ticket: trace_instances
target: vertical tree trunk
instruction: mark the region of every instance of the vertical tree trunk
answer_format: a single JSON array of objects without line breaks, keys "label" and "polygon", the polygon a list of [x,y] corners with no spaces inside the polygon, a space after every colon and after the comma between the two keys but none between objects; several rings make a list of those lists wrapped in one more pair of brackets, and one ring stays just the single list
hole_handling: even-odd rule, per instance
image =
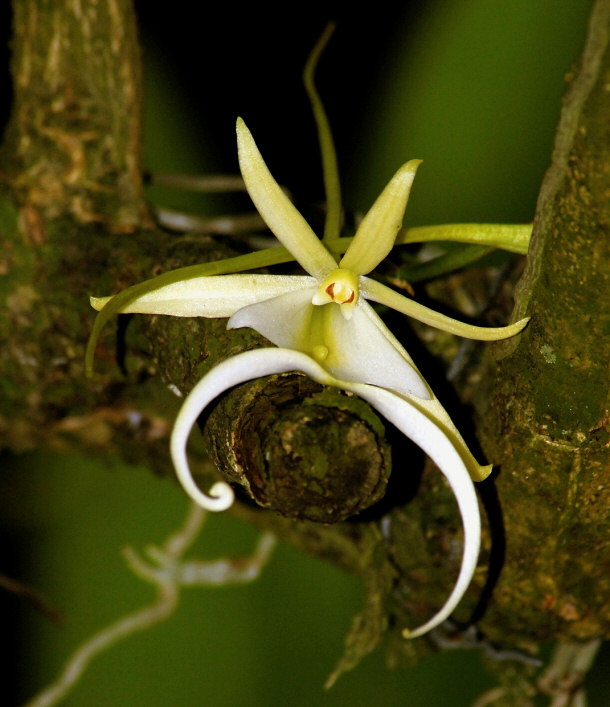
[{"label": "vertical tree trunk", "polygon": [[25,0],[14,4],[13,74],[15,86],[15,102],[2,154],[3,169],[26,212],[25,219],[33,244],[42,245],[46,238],[44,222],[66,214],[82,225],[96,223],[113,232],[129,233],[140,227],[145,213],[141,177],[141,68],[134,12],[130,0],[90,0],[82,3],[48,0],[41,2]]},{"label": "vertical tree trunk", "polygon": [[495,345],[496,371],[481,393],[475,393],[481,438],[489,457],[499,465],[497,488],[502,503],[506,540],[506,560],[486,625],[499,622],[498,638],[510,633],[545,640],[552,635],[584,640],[610,634],[610,466],[608,395],[608,365],[610,361],[610,95],[610,3],[604,0],[596,2],[590,18],[588,38],[579,64],[571,78],[564,101],[551,164],[541,187],[527,267],[517,288],[515,318],[531,315],[531,323],[518,341]]}]

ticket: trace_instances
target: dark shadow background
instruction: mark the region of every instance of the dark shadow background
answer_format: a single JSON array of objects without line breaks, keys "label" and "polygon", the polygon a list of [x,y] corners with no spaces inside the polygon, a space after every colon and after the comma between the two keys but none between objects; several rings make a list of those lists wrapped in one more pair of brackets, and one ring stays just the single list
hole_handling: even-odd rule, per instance
[{"label": "dark shadow background", "polygon": [[418,14],[425,10],[427,3],[381,3],[358,10],[336,12],[331,3],[293,3],[282,12],[272,11],[262,5],[225,3],[192,20],[190,3],[178,1],[169,17],[165,6],[140,0],[136,5],[145,49],[144,62],[155,53],[155,61],[163,60],[183,87],[188,87],[187,98],[193,121],[201,126],[202,135],[214,135],[214,156],[218,169],[235,170],[234,126],[236,117],[240,114],[265,148],[265,157],[281,171],[290,169],[291,189],[305,197],[322,198],[321,184],[312,184],[309,174],[319,170],[318,148],[312,116],[301,82],[304,63],[316,39],[330,20],[337,22],[336,31],[320,63],[317,82],[333,124],[340,162],[351,150],[355,142],[363,105],[374,91],[374,86],[391,44],[393,30],[400,24],[416,25]]}]

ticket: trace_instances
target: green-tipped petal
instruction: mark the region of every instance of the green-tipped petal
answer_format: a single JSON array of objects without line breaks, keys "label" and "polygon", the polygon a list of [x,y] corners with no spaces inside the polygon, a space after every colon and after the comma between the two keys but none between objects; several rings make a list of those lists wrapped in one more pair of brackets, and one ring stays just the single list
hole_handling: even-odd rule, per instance
[{"label": "green-tipped petal", "polygon": [[270,173],[257,147],[251,134],[242,119],[238,119],[236,127],[240,168],[249,194],[254,204],[270,229],[307,272],[317,278],[322,278],[331,270],[336,268],[336,262],[286,195]]},{"label": "green-tipped petal", "polygon": [[403,220],[405,210],[417,168],[421,164],[421,160],[411,160],[400,168],[377,199],[360,224],[354,237],[343,258],[340,262],[340,266],[361,275],[371,272],[391,251]]},{"label": "green-tipped petal", "polygon": [[[128,302],[117,311],[121,313],[140,313],[170,315],[181,317],[229,317],[243,307],[272,298],[289,291],[315,286],[315,279],[305,276],[289,276],[258,274],[239,274],[196,278],[179,281],[146,293]],[[91,297],[91,306],[99,311],[113,297],[97,298]]]},{"label": "green-tipped petal", "polygon": [[[166,272],[154,278],[136,284],[123,290],[116,295],[107,300],[105,304],[96,317],[92,331],[87,344],[85,358],[85,370],[88,378],[92,375],[95,350],[102,330],[111,317],[121,311],[125,311],[128,304],[146,294],[171,284],[200,277],[206,277],[246,271],[261,267],[288,262],[295,260],[286,249],[280,246],[233,257],[222,260],[193,265]],[[94,302],[106,298],[93,298]]]},{"label": "green-tipped petal", "polygon": [[509,338],[519,333],[527,324],[529,317],[504,327],[484,327],[467,324],[441,314],[398,293],[383,284],[368,278],[361,278],[360,285],[360,293],[365,298],[382,304],[424,323],[443,331],[467,338],[484,341],[493,341]]}]

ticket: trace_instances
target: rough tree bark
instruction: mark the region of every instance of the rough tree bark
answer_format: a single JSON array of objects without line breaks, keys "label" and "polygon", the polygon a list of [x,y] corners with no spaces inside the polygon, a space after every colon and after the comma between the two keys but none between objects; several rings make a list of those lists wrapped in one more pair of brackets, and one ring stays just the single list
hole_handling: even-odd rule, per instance
[{"label": "rough tree bark", "polygon": [[555,634],[579,640],[608,634],[610,624],[610,482],[608,370],[610,359],[610,309],[609,305],[610,239],[610,4],[597,2],[590,19],[589,34],[579,67],[574,71],[564,101],[552,159],[540,192],[527,266],[516,289],[514,317],[527,312],[533,320],[517,345],[508,342],[494,349],[495,364],[473,397],[479,417],[479,436],[488,456],[501,466],[496,485],[504,510],[507,559],[485,624],[491,625],[501,614],[513,616],[510,626],[504,619],[500,630],[540,640]]},{"label": "rough tree bark", "polygon": [[[21,0],[14,4],[13,66],[15,105],[0,157],[0,237],[2,241],[0,331],[0,430],[2,447],[15,451],[38,447],[103,451],[169,474],[167,439],[177,404],[168,383],[186,393],[217,361],[266,342],[251,331],[225,332],[225,322],[137,317],[105,336],[98,352],[98,374],[85,384],[82,352],[93,321],[87,297],[115,291],[166,269],[230,255],[227,245],[208,237],[175,240],[154,226],[143,197],[140,158],[140,65],[133,9],[129,0],[47,1]],[[610,1],[598,0],[594,5],[586,47],[568,86],[552,162],[541,189],[530,256],[515,292],[515,318],[531,314],[531,324],[518,341],[473,347],[454,384],[463,406],[474,407],[477,436],[499,472],[479,488],[487,516],[481,567],[456,617],[466,622],[474,615],[482,633],[499,646],[533,652],[540,643],[556,638],[584,640],[610,635],[610,483],[607,400],[608,308],[607,290],[610,217],[610,53],[608,47]],[[392,433],[362,401],[313,384],[301,375],[287,375],[242,385],[221,400],[205,422],[205,440],[220,469],[265,507],[278,509],[286,518],[243,499],[232,511],[362,578],[366,588],[365,610],[355,621],[339,671],[353,665],[390,631],[389,654],[393,662],[410,660],[444,643],[442,634],[409,644],[400,637],[400,628],[418,624],[443,603],[460,563],[461,529],[453,498],[438,472],[414,449],[393,444],[399,473],[389,479]],[[513,279],[508,279],[487,311],[510,307]]]}]

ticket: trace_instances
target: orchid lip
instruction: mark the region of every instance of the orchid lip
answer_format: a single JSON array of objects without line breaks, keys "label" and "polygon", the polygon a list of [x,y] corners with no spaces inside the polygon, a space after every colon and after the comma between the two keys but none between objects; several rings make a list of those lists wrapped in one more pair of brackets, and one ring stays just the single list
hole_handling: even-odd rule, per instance
[{"label": "orchid lip", "polygon": [[333,386],[352,392],[366,400],[379,412],[424,450],[438,466],[454,492],[463,521],[464,531],[464,546],[461,568],[453,589],[442,608],[426,623],[413,630],[405,630],[405,637],[412,638],[427,632],[445,620],[456,607],[469,585],[476,568],[480,544],[480,517],[477,498],[472,481],[458,451],[442,429],[405,399],[389,391],[370,385],[336,379],[314,360],[301,352],[280,348],[271,349],[267,348],[244,352],[224,361],[211,370],[195,387],[185,401],[177,417],[171,439],[171,451],[179,480],[190,497],[204,507],[214,510],[233,499],[230,487],[222,481],[214,485],[209,494],[202,493],[193,480],[186,456],[186,444],[191,430],[200,414],[220,394],[233,386],[261,376],[297,371],[303,372],[321,384]]}]

